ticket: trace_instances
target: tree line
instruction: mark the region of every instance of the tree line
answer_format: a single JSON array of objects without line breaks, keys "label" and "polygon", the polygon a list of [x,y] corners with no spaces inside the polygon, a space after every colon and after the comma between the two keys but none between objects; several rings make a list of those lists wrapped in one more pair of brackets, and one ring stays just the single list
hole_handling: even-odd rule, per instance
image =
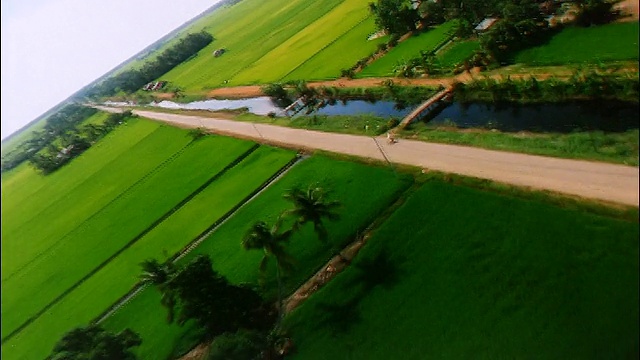
[{"label": "tree line", "polygon": [[69,104],[47,118],[43,129],[34,132],[30,138],[22,143],[17,149],[3,156],[1,168],[3,172],[13,168],[25,161],[32,159],[36,154],[46,147],[53,145],[55,139],[72,131],[80,123],[96,113],[96,109],[75,104]]},{"label": "tree line", "polygon": [[109,115],[103,124],[87,124],[80,126],[71,128],[60,134],[55,141],[51,141],[41,150],[33,154],[29,159],[29,163],[42,173],[46,175],[51,173],[68,163],[88,149],[98,140],[103,137],[117,126],[123,124],[129,118],[135,116],[128,110],[121,113],[113,113]]},{"label": "tree line", "polygon": [[[496,17],[500,20],[480,37],[481,47],[471,60],[470,66],[486,66],[506,63],[514,53],[520,50],[541,44],[548,40],[560,28],[550,29],[544,17],[553,14],[558,4],[544,0],[455,0],[421,1],[417,7],[416,2],[411,0],[379,0],[369,4],[370,10],[375,17],[378,28],[386,30],[389,34],[397,36],[417,30],[418,26],[426,27],[433,26],[455,19],[459,21],[456,36],[464,38],[473,34],[474,26],[487,17]],[[588,26],[608,23],[620,15],[614,5],[622,0],[577,0],[573,2],[578,8],[576,22],[577,26]],[[414,68],[417,64],[427,69],[429,65],[424,56],[409,61],[407,69]],[[414,71],[399,71],[406,77],[416,76]]]},{"label": "tree line", "polygon": [[202,49],[212,42],[214,39],[212,35],[203,31],[198,33],[189,34],[185,38],[181,39],[174,45],[162,52],[156,59],[145,62],[141,68],[122,72],[114,76],[108,78],[102,82],[86,90],[83,95],[89,98],[97,98],[113,95],[121,91],[130,93],[138,90],[147,83],[160,77],[181,63],[196,55]]}]

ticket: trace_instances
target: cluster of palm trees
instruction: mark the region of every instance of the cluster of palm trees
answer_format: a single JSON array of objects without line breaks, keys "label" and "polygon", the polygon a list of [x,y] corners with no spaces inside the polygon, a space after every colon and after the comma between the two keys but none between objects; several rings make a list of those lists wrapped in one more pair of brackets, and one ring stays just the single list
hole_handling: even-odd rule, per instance
[{"label": "cluster of palm trees", "polygon": [[[270,225],[263,221],[255,222],[240,243],[245,250],[262,250],[264,255],[259,264],[260,278],[260,283],[263,287],[268,264],[271,260],[275,261],[278,287],[278,317],[277,328],[283,316],[283,306],[282,302],[283,290],[282,277],[292,271],[295,265],[295,259],[286,251],[286,246],[293,234],[307,224],[312,224],[315,232],[320,240],[326,243],[328,239],[328,232],[325,225],[325,220],[338,220],[337,208],[341,205],[338,201],[327,199],[327,193],[323,188],[316,186],[310,186],[306,189],[294,188],[285,193],[284,197],[291,202],[293,206],[279,215],[274,224]],[[176,292],[172,290],[172,281],[181,270],[171,261],[161,263],[154,259],[149,259],[141,263],[142,273],[140,277],[143,282],[156,286],[162,295],[161,304],[168,309],[167,321],[173,322],[175,315],[174,311],[178,301]],[[285,223],[290,224],[289,229],[284,227]]]},{"label": "cluster of palm trees", "polygon": [[[294,232],[298,230],[307,223],[313,224],[314,230],[320,240],[325,243],[328,241],[328,234],[324,220],[337,220],[339,217],[336,211],[340,204],[335,200],[328,200],[324,189],[320,187],[309,186],[307,189],[295,188],[286,192],[284,197],[292,203],[293,207],[281,214],[272,226],[263,221],[256,222],[251,228],[242,241],[242,246],[247,250],[262,250],[264,254],[259,266],[261,281],[263,285],[268,262],[272,259],[276,262],[276,276],[278,284],[278,326],[283,316],[283,291],[282,276],[292,271],[295,265],[295,260],[286,250],[286,246]],[[283,230],[283,224],[286,219],[294,220],[290,228]]]}]

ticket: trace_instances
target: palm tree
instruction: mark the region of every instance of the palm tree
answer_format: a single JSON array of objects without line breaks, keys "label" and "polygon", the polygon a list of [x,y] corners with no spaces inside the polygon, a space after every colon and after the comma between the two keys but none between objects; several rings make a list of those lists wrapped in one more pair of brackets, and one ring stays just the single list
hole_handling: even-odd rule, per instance
[{"label": "palm tree", "polygon": [[326,200],[326,193],[321,187],[309,187],[306,191],[299,188],[295,188],[285,193],[284,197],[294,203],[294,208],[285,212],[285,215],[293,216],[295,220],[294,225],[294,230],[307,223],[312,222],[314,226],[314,230],[322,242],[327,242],[328,234],[323,219],[336,220],[340,217],[335,211],[341,204],[337,201],[330,201]]},{"label": "palm tree", "polygon": [[294,260],[285,250],[285,245],[293,233],[292,229],[281,231],[282,219],[280,217],[271,228],[263,221],[259,221],[253,225],[242,241],[243,248],[247,250],[262,250],[264,254],[259,266],[261,277],[260,281],[264,286],[264,280],[268,262],[271,258],[275,259],[276,265],[276,276],[278,284],[278,326],[283,315],[282,292],[282,275],[292,270],[294,265]]},{"label": "palm tree", "polygon": [[171,286],[171,281],[177,272],[177,268],[171,261],[161,264],[155,259],[149,259],[140,263],[143,271],[140,277],[143,282],[156,286],[161,293],[161,304],[168,309],[167,321],[171,323],[173,322],[175,313],[175,306],[177,301],[177,297],[175,292]]}]

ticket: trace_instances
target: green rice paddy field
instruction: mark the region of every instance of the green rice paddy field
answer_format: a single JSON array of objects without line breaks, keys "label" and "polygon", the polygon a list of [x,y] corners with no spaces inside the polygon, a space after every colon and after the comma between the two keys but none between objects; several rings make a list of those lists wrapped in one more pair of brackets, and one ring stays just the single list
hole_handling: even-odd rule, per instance
[{"label": "green rice paddy field", "polygon": [[437,54],[437,60],[442,67],[449,68],[457,65],[470,58],[476,50],[480,48],[480,44],[478,40],[465,40],[463,41],[456,41],[452,43]]},{"label": "green rice paddy field", "polygon": [[282,81],[299,80],[325,80],[337,78],[340,74],[340,70],[352,67],[358,60],[375,52],[377,49],[378,44],[385,43],[388,39],[388,35],[371,40],[366,39],[375,32],[375,21],[373,17],[369,17],[347,32],[342,35],[323,49],[312,56],[281,79]]},{"label": "green rice paddy field", "polygon": [[[193,141],[186,131],[143,120],[132,119],[128,126],[120,128],[52,176],[42,177],[23,165],[2,178],[3,208],[9,214],[28,203],[35,214],[21,213],[25,217],[3,216],[3,261],[2,306],[2,357],[21,359],[46,356],[57,339],[73,327],[88,323],[128,291],[137,281],[140,262],[150,257],[163,259],[179,251],[209,226],[249,195],[295,157],[291,151],[255,145],[251,142],[215,136]],[[67,228],[47,231],[46,222],[55,223],[58,219],[67,219]],[[84,213],[75,213],[69,198],[77,199],[78,204],[86,204]],[[39,226],[45,234],[25,232],[32,226]],[[19,246],[26,241],[32,242],[34,250],[29,246]]]},{"label": "green rice paddy field", "polygon": [[638,223],[597,216],[579,211],[563,209],[540,202],[515,198],[437,181],[428,182],[412,196],[375,232],[351,266],[297,309],[285,321],[297,349],[292,359],[392,359],[400,354],[407,359],[502,359],[510,358],[569,359],[638,358],[638,269]]},{"label": "green rice paddy field", "polygon": [[[91,216],[66,233],[47,238],[49,244],[39,252],[30,257],[28,261],[10,273],[3,281],[3,307],[20,310],[3,313],[3,337],[71,287],[99,265],[106,261],[166,213],[176,206],[187,196],[245,151],[252,143],[237,142],[240,146],[231,146],[231,141],[216,142],[212,139],[196,143],[170,163],[101,208],[93,212]],[[29,225],[45,227],[47,223],[56,223],[56,213],[63,209],[56,206],[57,212],[37,217]],[[26,232],[7,239],[26,240],[38,245],[42,241],[37,235]],[[21,254],[18,248],[7,252],[14,255]],[[216,156],[202,156],[203,152],[213,153],[216,149]],[[103,179],[94,179],[98,184]],[[129,159],[135,163],[140,159]]]},{"label": "green rice paddy field", "polygon": [[585,63],[596,63],[601,61],[624,60],[638,60],[638,42],[639,22],[616,23],[586,28],[576,27],[569,27],[552,37],[548,43],[544,45],[524,50],[516,54],[514,58],[515,62],[530,65],[551,65]]},{"label": "green rice paddy field", "polygon": [[357,78],[372,77],[389,77],[394,76],[394,68],[399,63],[420,56],[420,51],[432,51],[443,44],[453,36],[453,32],[457,24],[456,20],[452,20],[436,27],[419,33],[398,44],[397,46],[393,48],[384,56],[376,60],[357,74]]},{"label": "green rice paddy field", "polygon": [[[199,254],[210,254],[215,270],[234,283],[246,283],[257,285],[258,267],[262,254],[258,251],[247,251],[241,248],[241,239],[255,221],[262,220],[273,223],[279,214],[290,206],[282,196],[286,190],[296,186],[306,187],[311,184],[316,184],[330,190],[330,197],[342,201],[341,219],[327,223],[330,242],[324,245],[316,238],[311,226],[305,227],[292,238],[288,250],[298,262],[296,269],[285,281],[287,292],[291,292],[307,279],[324,263],[373,220],[378,214],[389,206],[412,182],[409,175],[397,175],[388,168],[373,167],[350,162],[333,160],[322,156],[315,156],[294,166],[285,176],[268,188],[259,196],[245,205],[197,248],[181,261],[186,263]],[[142,359],[162,359],[170,354],[178,333],[188,338],[193,329],[187,328],[181,331],[174,326],[166,324],[166,311],[160,304],[155,289],[149,288],[140,297],[133,300],[104,323],[107,328],[119,330],[129,327],[140,333],[144,341],[138,352]],[[265,297],[273,301],[275,294],[275,267],[271,266],[267,280]],[[139,316],[142,311],[149,316]]]},{"label": "green rice paddy field", "polygon": [[[203,29],[211,33],[215,38],[214,42],[199,52],[198,56],[180,65],[165,75],[163,79],[183,88],[185,92],[205,90],[221,86],[228,80],[227,86],[270,82],[284,79],[299,79],[303,76],[314,78],[338,78],[341,69],[353,65],[356,61],[372,52],[381,40],[367,42],[366,37],[375,31],[367,6],[367,0],[333,0],[310,2],[299,0],[277,0],[266,2],[255,0],[246,0],[229,7],[221,8],[194,26],[194,30]],[[217,59],[211,53],[219,48],[224,48],[228,51]],[[320,68],[313,66],[324,59],[331,59],[337,61],[323,62]]]}]

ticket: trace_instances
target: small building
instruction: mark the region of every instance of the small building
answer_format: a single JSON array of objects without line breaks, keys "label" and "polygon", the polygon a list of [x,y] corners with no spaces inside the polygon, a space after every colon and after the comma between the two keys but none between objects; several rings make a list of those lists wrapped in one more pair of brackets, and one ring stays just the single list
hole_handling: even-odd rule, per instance
[{"label": "small building", "polygon": [[474,29],[475,34],[481,34],[485,32],[491,28],[498,20],[498,18],[486,18],[480,22]]},{"label": "small building", "polygon": [[215,50],[213,53],[214,57],[218,57],[225,53],[227,51],[223,48],[222,48]]}]

